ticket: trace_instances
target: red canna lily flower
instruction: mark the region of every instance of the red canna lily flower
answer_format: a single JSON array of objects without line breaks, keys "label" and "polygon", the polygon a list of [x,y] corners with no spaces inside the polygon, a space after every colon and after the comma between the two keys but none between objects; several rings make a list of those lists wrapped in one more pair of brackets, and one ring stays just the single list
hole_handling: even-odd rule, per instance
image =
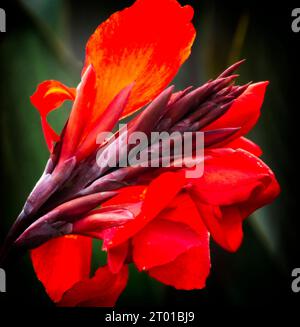
[{"label": "red canna lily flower", "polygon": [[[87,43],[85,62],[80,83],[75,90],[57,81],[47,81],[39,85],[31,100],[40,113],[43,131],[51,155],[44,173],[29,196],[2,249],[2,261],[8,254],[23,248],[30,249],[32,262],[38,279],[42,282],[49,297],[60,306],[113,306],[124,289],[128,278],[128,264],[132,264],[164,284],[186,290],[203,288],[210,271],[209,237],[228,251],[237,251],[243,238],[242,223],[255,210],[273,201],[279,195],[279,186],[273,173],[258,157],[262,154],[260,148],[245,137],[258,121],[268,81],[240,86],[233,84],[237,76],[233,74],[243,61],[234,64],[216,78],[195,89],[191,88],[174,93],[172,87],[166,88],[190,53],[196,33],[192,24],[193,9],[189,6],[182,7],[176,0],[137,0],[131,7],[116,13],[98,27]],[[200,158],[197,154],[197,144],[193,143],[193,155],[188,159],[204,161],[204,174],[193,179],[186,173],[192,170],[187,164],[178,168],[176,153],[159,153],[161,143],[157,142],[158,163],[170,158],[171,166],[122,166],[121,162],[131,149],[124,144],[134,132],[143,132],[148,138],[152,132],[177,132],[180,136],[189,131],[193,138],[198,131],[204,132],[204,155]],[[66,100],[74,101],[70,116],[59,136],[46,121],[48,113],[56,109]],[[99,267],[94,276],[90,275],[93,238],[103,240],[103,251],[107,251],[107,265]],[[114,134],[114,138],[97,140],[98,133],[111,131],[120,119],[132,114],[145,105],[149,105],[131,119],[126,130],[121,128]],[[118,161],[113,168],[108,164],[117,143],[122,145],[118,149]],[[140,153],[148,153],[154,150],[147,146]]]}]

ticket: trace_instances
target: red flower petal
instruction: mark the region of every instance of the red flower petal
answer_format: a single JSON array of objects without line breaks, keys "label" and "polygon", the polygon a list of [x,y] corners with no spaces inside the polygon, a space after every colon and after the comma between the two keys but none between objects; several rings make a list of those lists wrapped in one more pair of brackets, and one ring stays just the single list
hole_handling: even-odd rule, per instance
[{"label": "red flower petal", "polygon": [[85,68],[92,63],[97,73],[97,115],[101,115],[116,94],[129,84],[135,82],[129,101],[124,113],[126,115],[130,114],[147,103],[162,91],[173,78],[182,64],[189,56],[191,46],[195,37],[195,31],[193,26],[190,22],[193,15],[193,9],[189,6],[181,7],[176,0],[137,0],[132,6],[122,11],[114,13],[110,18],[98,27],[87,43]]},{"label": "red flower petal", "polygon": [[91,64],[86,70],[85,74],[82,76],[81,83],[78,85],[76,98],[73,105],[67,125],[64,137],[64,141],[62,146],[61,155],[62,160],[74,154],[74,151],[78,145],[81,139],[86,127],[89,125],[92,118],[93,112],[96,96],[96,74],[94,69]]},{"label": "red flower petal", "polygon": [[88,156],[94,150],[98,147],[97,142],[97,135],[103,132],[106,133],[111,131],[120,119],[125,108],[128,102],[129,96],[133,86],[132,84],[123,89],[116,95],[108,106],[102,114],[95,121],[90,124],[86,124],[85,135],[83,135],[81,140],[76,151],[76,156],[78,160],[80,160]]},{"label": "red flower petal", "polygon": [[251,153],[256,156],[259,157],[262,155],[262,151],[260,147],[252,141],[244,137],[241,137],[236,139],[226,144],[226,147],[230,148],[237,149],[239,148]]},{"label": "red flower petal", "polygon": [[198,195],[202,202],[214,205],[229,205],[244,201],[250,198],[251,194],[258,188],[266,188],[271,182],[274,176],[270,169],[261,160],[249,153],[241,149],[233,150],[227,149],[222,149],[221,151],[213,150],[208,152],[212,157],[205,161],[205,167],[203,176],[198,179],[191,180],[194,190]]},{"label": "red flower petal", "polygon": [[215,121],[206,127],[205,130],[212,130],[221,128],[234,127],[242,127],[238,132],[234,134],[234,138],[247,134],[253,127],[256,123],[260,115],[260,109],[263,103],[266,88],[269,82],[260,82],[258,83],[252,84],[247,88],[245,92],[236,99],[231,107],[225,114]]},{"label": "red flower petal", "polygon": [[199,213],[206,225],[211,234],[212,238],[221,246],[225,249],[232,252],[236,251],[240,245],[242,241],[243,236],[242,225],[242,218],[239,212],[239,208],[234,206],[226,207],[222,211],[219,207],[210,205],[206,205],[202,203],[195,198]]},{"label": "red flower petal", "polygon": [[199,247],[194,247],[187,251],[182,254],[173,261],[167,264],[160,266],[155,267],[149,270],[148,272],[150,276],[167,285],[169,285],[179,289],[185,290],[200,289],[205,287],[206,281],[208,275],[210,270],[210,265],[209,246],[208,241]]},{"label": "red flower petal", "polygon": [[134,186],[124,187],[116,191],[118,194],[102,204],[102,208],[103,207],[114,205],[121,205],[125,203],[135,203],[140,201],[144,199],[144,195],[147,187],[143,185],[137,185],[139,186]]},{"label": "red flower petal", "polygon": [[59,304],[60,306],[67,307],[81,306],[90,307],[111,307],[115,305],[115,303],[127,284],[128,274],[128,267],[124,265],[118,274],[113,274],[109,269],[107,265],[98,269],[95,274],[93,278],[83,280],[75,285],[63,295],[62,299]]},{"label": "red flower petal", "polygon": [[133,220],[118,228],[115,228],[112,233],[108,231],[108,236],[103,240],[105,241],[104,246],[110,248],[118,245],[126,241],[144,227],[148,223],[158,215],[160,211],[167,207],[170,202],[183,187],[186,183],[184,174],[180,173],[172,173],[168,172],[161,175],[150,184],[145,195],[145,199],[142,208],[142,212]]},{"label": "red flower petal", "polygon": [[[163,265],[172,261],[181,254],[193,247],[202,245],[202,241],[196,232],[183,223],[173,222],[157,218],[146,226],[133,238],[133,259],[136,265],[139,270],[147,270],[155,266]],[[203,225],[203,227],[206,232],[206,239],[208,239],[208,234],[206,229]],[[198,216],[200,221],[199,214]]]},{"label": "red flower petal", "polygon": [[[180,289],[192,289],[204,287],[206,278],[209,272],[210,266],[209,241],[209,234],[198,213],[196,206],[186,193],[178,195],[173,201],[171,205],[166,209],[154,220],[142,229],[133,239],[133,260],[139,270],[147,270],[151,276],[162,282]],[[191,257],[195,255],[193,262]]]},{"label": "red flower petal", "polygon": [[223,155],[206,165],[206,170],[203,177],[197,181],[189,191],[195,202],[199,211],[200,215],[215,241],[229,251],[236,251],[242,240],[243,235],[242,228],[242,222],[246,218],[255,210],[264,205],[271,202],[278,196],[280,189],[274,175],[266,165],[259,159],[247,152],[240,149],[232,152],[228,155],[224,155],[225,151],[222,149]]},{"label": "red flower petal", "polygon": [[40,84],[34,94],[30,98],[32,104],[36,107],[39,112],[41,116],[43,130],[46,142],[48,147],[51,152],[53,148],[53,142],[57,142],[59,139],[59,137],[51,127],[46,119],[48,113],[58,108],[66,100],[75,100],[76,91],[74,88],[70,88],[57,81],[50,80],[44,82]]},{"label": "red flower petal", "polygon": [[259,188],[254,191],[251,196],[248,200],[240,204],[239,207],[240,212],[243,219],[247,217],[251,214],[256,210],[272,202],[279,195],[280,191],[280,187],[274,175],[271,171],[269,171],[270,175],[269,183],[265,184],[263,188]]},{"label": "red flower petal", "polygon": [[121,245],[115,247],[108,250],[107,257],[107,261],[109,268],[112,273],[117,273],[121,270],[122,266],[123,266],[128,254],[128,249],[129,245],[128,242],[124,242],[126,243],[120,244]]},{"label": "red flower petal", "polygon": [[37,248],[31,251],[31,257],[34,269],[38,278],[44,286],[48,295],[55,302],[59,302],[64,292],[71,288],[77,282],[89,277],[92,248],[91,238],[71,235],[51,240]]},{"label": "red flower petal", "polygon": [[205,227],[201,218],[198,213],[197,207],[194,202],[190,197],[188,193],[184,192],[181,192],[174,198],[168,208],[163,211],[159,214],[159,218],[164,219],[170,220],[170,221],[183,223],[191,228],[195,231],[201,236],[204,232]]}]

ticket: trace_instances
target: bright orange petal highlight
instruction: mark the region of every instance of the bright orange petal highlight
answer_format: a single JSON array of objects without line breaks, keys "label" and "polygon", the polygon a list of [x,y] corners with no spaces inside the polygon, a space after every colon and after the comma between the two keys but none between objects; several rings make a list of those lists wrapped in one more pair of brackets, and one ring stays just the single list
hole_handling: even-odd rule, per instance
[{"label": "bright orange petal highlight", "polygon": [[122,11],[115,13],[107,20],[98,27],[87,43],[85,69],[92,63],[97,73],[97,94],[95,119],[101,114],[116,95],[125,87],[131,83],[136,82],[124,113],[124,117],[147,103],[160,93],[174,77],[183,62],[188,58],[195,35],[194,27],[190,22],[193,16],[193,9],[189,6],[182,7],[176,0],[137,0],[132,6]]}]

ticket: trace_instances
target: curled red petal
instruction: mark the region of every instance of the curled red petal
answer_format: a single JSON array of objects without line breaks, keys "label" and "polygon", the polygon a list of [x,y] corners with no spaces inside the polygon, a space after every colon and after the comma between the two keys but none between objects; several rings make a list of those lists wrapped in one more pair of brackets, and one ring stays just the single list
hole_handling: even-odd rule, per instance
[{"label": "curled red petal", "polygon": [[279,185],[273,173],[261,160],[244,150],[238,149],[238,150],[227,153],[228,158],[226,159],[226,151],[215,161],[211,160],[215,164],[219,162],[218,165],[213,166],[206,165],[206,171],[202,179],[197,181],[189,190],[191,195],[197,206],[200,215],[215,241],[229,251],[236,251],[240,245],[243,237],[242,226],[242,221],[257,209],[273,201],[278,195],[280,191]]},{"label": "curled red petal", "polygon": [[243,220],[244,219],[246,218],[256,210],[272,202],[279,196],[280,192],[280,186],[273,172],[269,171],[270,174],[268,183],[264,185],[264,187],[259,188],[254,191],[249,199],[239,204],[239,210]]},{"label": "curled red petal", "polygon": [[41,116],[42,126],[44,134],[45,139],[48,147],[51,152],[53,148],[53,143],[59,141],[59,136],[51,127],[47,121],[47,117],[48,113],[56,109],[61,106],[64,101],[69,100],[75,100],[76,91],[74,88],[70,88],[66,86],[58,81],[52,80],[48,80],[38,85],[37,89],[34,93],[30,98],[31,102],[36,108],[39,112]]},{"label": "curled red petal", "polygon": [[243,239],[242,220],[238,207],[233,206],[225,207],[223,212],[219,207],[205,204],[201,203],[196,197],[195,199],[199,212],[206,226],[215,242],[216,242],[225,249],[231,252],[236,251],[239,247]]},{"label": "curled red petal", "polygon": [[250,198],[251,194],[257,189],[264,189],[271,183],[274,178],[274,175],[268,166],[255,156],[241,149],[234,150],[228,149],[223,149],[221,150],[213,150],[208,152],[212,157],[205,161],[205,167],[203,176],[198,179],[191,180],[194,190],[198,195],[202,202],[214,205],[229,205],[245,201]]}]

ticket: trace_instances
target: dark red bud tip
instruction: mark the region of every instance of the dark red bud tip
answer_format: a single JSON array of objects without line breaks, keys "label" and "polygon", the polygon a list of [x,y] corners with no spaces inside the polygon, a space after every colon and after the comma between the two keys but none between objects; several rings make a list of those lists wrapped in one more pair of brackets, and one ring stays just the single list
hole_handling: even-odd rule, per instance
[{"label": "dark red bud tip", "polygon": [[223,73],[218,76],[218,78],[228,77],[230,75],[240,67],[246,60],[247,59],[243,59],[239,61],[227,68]]},{"label": "dark red bud tip", "polygon": [[134,123],[133,127],[131,128],[131,132],[134,131],[144,132],[148,135],[152,131],[154,130],[157,124],[162,117],[165,113],[171,98],[172,94],[174,90],[174,86],[172,85],[166,89],[150,103],[147,107],[138,117]]},{"label": "dark red bud tip", "polygon": [[61,186],[63,182],[67,180],[71,174],[76,164],[76,159],[77,158],[73,157],[63,162],[58,166],[56,168],[52,174],[47,174],[43,175],[29,196],[24,206],[23,210],[27,217],[28,216],[34,214],[57,189]]},{"label": "dark red bud tip", "polygon": [[58,237],[72,233],[72,223],[67,223],[60,221],[53,223],[48,223],[47,221],[41,222],[35,223],[29,228],[22,233],[14,243],[14,247],[21,248],[32,249],[44,243],[53,238]]}]

